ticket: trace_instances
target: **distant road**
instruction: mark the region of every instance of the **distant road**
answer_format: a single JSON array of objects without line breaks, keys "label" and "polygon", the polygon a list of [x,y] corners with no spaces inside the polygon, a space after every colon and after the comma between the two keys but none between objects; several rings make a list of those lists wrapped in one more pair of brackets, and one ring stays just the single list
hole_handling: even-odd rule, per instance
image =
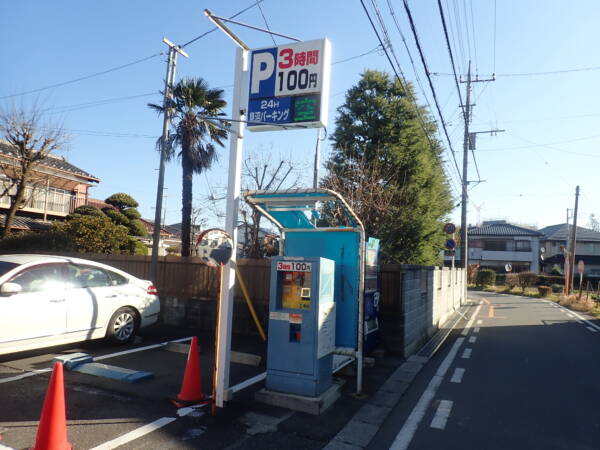
[{"label": "distant road", "polygon": [[469,327],[455,332],[417,378],[407,393],[393,411],[369,446],[373,449],[495,449],[572,449],[600,449],[600,327],[597,322],[544,300],[500,294],[470,292],[469,296],[475,303],[469,314],[477,314]]}]

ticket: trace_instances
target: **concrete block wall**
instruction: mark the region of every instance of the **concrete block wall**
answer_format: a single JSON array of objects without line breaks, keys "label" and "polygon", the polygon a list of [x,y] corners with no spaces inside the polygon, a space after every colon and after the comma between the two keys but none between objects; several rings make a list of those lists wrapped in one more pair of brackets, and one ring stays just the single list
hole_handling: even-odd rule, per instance
[{"label": "concrete block wall", "polygon": [[403,320],[403,353],[405,357],[414,353],[433,336],[455,310],[464,303],[466,291],[465,277],[464,270],[421,266],[401,265],[403,281],[402,290]]}]

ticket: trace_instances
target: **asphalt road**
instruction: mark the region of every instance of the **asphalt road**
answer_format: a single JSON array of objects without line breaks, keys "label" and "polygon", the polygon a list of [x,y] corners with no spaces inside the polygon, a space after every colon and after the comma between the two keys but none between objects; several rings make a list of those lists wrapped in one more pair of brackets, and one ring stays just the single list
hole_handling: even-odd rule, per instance
[{"label": "asphalt road", "polygon": [[499,294],[471,292],[469,296],[477,304],[470,309],[476,315],[463,331],[457,330],[419,375],[407,393],[394,409],[370,444],[368,448],[417,449],[600,449],[600,415],[598,408],[600,397],[600,359],[597,354],[600,343],[600,326],[593,320],[543,300]]}]

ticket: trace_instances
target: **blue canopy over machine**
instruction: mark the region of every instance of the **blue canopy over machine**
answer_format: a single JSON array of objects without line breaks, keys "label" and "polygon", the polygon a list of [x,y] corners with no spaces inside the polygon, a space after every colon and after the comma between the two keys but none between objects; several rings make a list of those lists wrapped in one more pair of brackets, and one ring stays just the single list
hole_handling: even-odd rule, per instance
[{"label": "blue canopy over machine", "polygon": [[[247,202],[271,221],[281,232],[280,254],[284,256],[321,257],[335,261],[335,283],[334,296],[336,307],[336,331],[335,335],[336,353],[356,356],[359,361],[358,367],[362,368],[363,323],[363,305],[365,262],[365,234],[363,225],[351,208],[338,193],[325,189],[296,189],[280,191],[248,191],[244,195]],[[324,209],[333,212],[336,219],[336,225],[324,225],[318,213]]]}]

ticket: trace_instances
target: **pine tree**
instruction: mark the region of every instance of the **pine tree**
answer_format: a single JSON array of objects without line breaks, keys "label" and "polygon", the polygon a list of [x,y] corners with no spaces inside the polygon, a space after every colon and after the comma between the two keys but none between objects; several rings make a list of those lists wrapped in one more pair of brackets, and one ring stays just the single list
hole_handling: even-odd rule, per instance
[{"label": "pine tree", "polygon": [[358,83],[347,92],[345,102],[339,109],[333,139],[333,153],[327,164],[328,172],[321,186],[336,190],[348,200],[365,225],[367,234],[381,239],[385,259],[392,262],[419,264],[438,264],[445,237],[442,231],[443,224],[454,204],[443,168],[442,146],[435,136],[436,126],[425,108],[419,107],[421,120],[416,111],[412,86],[407,82],[403,88],[397,80],[391,80],[389,75],[383,72],[369,70],[364,72]]}]

